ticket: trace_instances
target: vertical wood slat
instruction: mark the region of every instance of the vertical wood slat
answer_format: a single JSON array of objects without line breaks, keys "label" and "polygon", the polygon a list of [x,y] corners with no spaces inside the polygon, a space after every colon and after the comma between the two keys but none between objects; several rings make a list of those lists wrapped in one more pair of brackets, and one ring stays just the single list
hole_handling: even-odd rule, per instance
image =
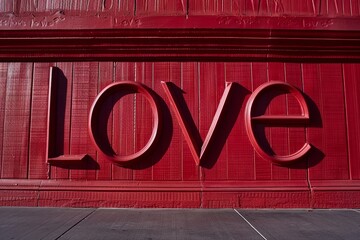
[{"label": "vertical wood slat", "polygon": [[135,0],[121,0],[123,1],[118,1],[118,3],[117,10],[114,11],[116,11],[118,15],[131,16],[135,15],[136,11],[135,6],[136,8]]},{"label": "vertical wood slat", "polygon": [[8,1],[3,1],[2,3],[4,6],[4,12],[14,12],[15,8],[16,0],[6,0]]},{"label": "vertical wood slat", "polygon": [[113,15],[117,16],[117,15],[126,17],[133,16],[136,10],[135,7],[135,1],[137,0],[121,0],[123,1],[115,0],[95,0],[95,2],[98,1],[96,6],[94,3],[90,3],[93,9],[94,9],[95,6],[97,8],[97,12],[101,12],[102,14]]},{"label": "vertical wood slat", "polygon": [[342,16],[344,12],[343,5],[343,1],[345,0],[327,0],[327,15],[332,16]]},{"label": "vertical wood slat", "polygon": [[[113,134],[114,140],[113,148],[116,153],[120,155],[128,155],[134,153],[135,148],[134,143],[135,138],[134,127],[135,118],[134,114],[135,106],[135,98],[134,94],[128,94],[130,95],[123,96],[118,103],[114,105],[113,112]],[[115,62],[115,82],[122,81],[135,81],[135,63]],[[116,166],[114,164],[112,171],[112,176],[114,180],[129,180],[133,178],[133,171],[125,168]]]},{"label": "vertical wood slat", "polygon": [[252,86],[252,72],[251,63],[226,63],[226,81],[231,82],[235,82],[240,85],[239,90],[243,96],[237,96],[240,100],[235,104],[241,104],[239,114],[235,123],[230,133],[226,144],[228,157],[227,161],[228,167],[228,180],[255,180],[254,154],[255,154],[252,146],[248,140],[248,137],[245,128],[245,113],[244,109],[248,99],[250,97]]},{"label": "vertical wood slat", "polygon": [[[213,113],[213,117],[211,118],[211,122],[213,121],[216,110],[219,106],[220,100],[223,95],[226,85],[226,74],[225,63],[215,63],[214,68],[216,71],[215,79],[216,85],[215,89],[216,89],[215,101],[213,101],[215,108],[215,112]],[[217,179],[228,179],[228,163],[227,165],[228,157],[228,152],[226,146],[226,142],[222,143],[221,141],[219,146],[208,146],[211,147],[218,147],[220,153],[215,164],[214,165],[212,169],[209,169],[210,171],[217,172],[214,176],[217,175]],[[228,133],[226,132],[223,134],[225,135]],[[210,73],[208,70],[208,74]],[[210,123],[209,128],[211,124],[212,123]],[[208,129],[207,134],[209,131]],[[207,79],[208,77],[205,78]],[[206,80],[204,81],[207,82]]]},{"label": "vertical wood slat", "polygon": [[[148,101],[144,97],[139,94],[136,94],[136,100],[135,104],[136,114],[135,120],[136,122],[135,127],[136,125],[135,131],[136,137],[135,142],[137,151],[144,147],[149,139],[152,129],[153,125],[152,111]],[[146,63],[136,63],[136,74],[136,82],[142,83],[151,88],[153,88],[154,83],[153,74],[153,62],[148,62]],[[153,180],[153,170],[152,166],[140,170],[134,171],[134,180]]]},{"label": "vertical wood slat", "polygon": [[[99,62],[99,73],[98,86],[97,91],[98,93],[108,85],[112,83],[114,79],[114,63],[112,62]],[[99,180],[111,180],[112,178],[112,163],[104,157],[101,153],[97,152],[97,161],[99,165],[99,169],[97,170],[97,174],[96,179]],[[112,116],[113,110],[109,117],[107,127],[107,135],[111,144],[114,145],[113,128],[113,114]]]},{"label": "vertical wood slat", "polygon": [[195,0],[189,0],[189,15],[214,14],[224,13],[229,14],[251,16],[277,16],[281,15],[292,16],[318,16],[318,15],[331,17],[338,16],[359,16],[359,0],[305,0],[301,1],[295,0],[280,0],[262,1],[240,0],[231,1],[217,0],[208,1],[204,0],[199,1]]},{"label": "vertical wood slat", "polygon": [[[200,98],[199,107],[199,116],[200,120],[199,129],[200,134],[204,142],[207,133],[208,134],[210,126],[212,122],[224,89],[225,89],[224,63],[208,63],[200,63],[200,83],[199,100]],[[205,176],[205,180],[223,180],[227,178],[227,159],[226,150],[225,146],[218,145],[214,146],[209,145],[208,147],[213,148],[222,148],[221,152],[215,164],[209,169],[204,169]]]},{"label": "vertical wood slat", "polygon": [[[64,116],[61,116],[63,120],[63,140],[62,138],[63,144],[63,149],[61,149],[64,155],[70,155],[70,151],[71,141],[70,142],[71,134],[71,123],[72,103],[72,99],[73,91],[72,93],[73,79],[73,63],[67,62],[63,62],[55,64],[61,71],[64,78],[63,84],[66,85],[62,87],[66,88],[66,95],[56,100],[65,102],[61,103],[65,105]],[[68,179],[70,171],[68,169],[55,166],[51,166],[51,178],[58,179]]]},{"label": "vertical wood slat", "polygon": [[[181,132],[174,129],[173,128],[173,132],[170,145],[161,160],[157,164],[153,166],[153,180],[160,180],[164,181],[166,180],[170,181],[175,180],[182,180],[181,165],[183,164],[179,161],[181,160],[178,149],[180,145],[180,136]],[[171,80],[175,82],[180,82],[180,63],[164,62],[160,62],[158,63],[154,63],[153,75],[154,77],[154,90],[164,99],[166,99],[161,83],[162,80]],[[177,124],[176,122],[172,124]]]},{"label": "vertical wood slat", "polygon": [[[195,62],[183,62],[182,65],[182,77],[180,85],[178,85],[184,92],[183,96],[194,122],[195,126],[199,129],[199,110],[198,112],[200,102],[199,101],[199,77],[198,72],[199,68],[199,64]],[[182,163],[182,176],[183,180],[199,180],[199,169],[196,165],[187,143],[182,133],[179,140],[179,146],[181,150],[181,157],[180,159]],[[180,131],[179,125],[176,121],[172,111],[171,111],[173,122],[173,127],[175,133]]]},{"label": "vertical wood slat", "polygon": [[359,104],[360,106],[360,100],[359,96],[360,88],[359,80],[360,74],[360,64],[344,64],[343,67],[344,76],[345,96],[346,112],[347,128],[348,140],[349,162],[351,174],[350,175],[351,179],[360,179],[360,150],[359,146],[360,138],[360,127],[359,123],[360,113]]},{"label": "vertical wood slat", "polygon": [[4,141],[3,143],[4,137],[4,131],[5,129],[4,122],[6,107],[6,91],[8,67],[8,63],[0,63],[0,178],[1,176],[2,169],[3,151],[4,151],[3,147]]},{"label": "vertical wood slat", "polygon": [[343,1],[345,0],[319,0],[319,13],[322,15],[328,16],[332,17],[339,16],[343,15]]},{"label": "vertical wood slat", "polygon": [[205,0],[189,0],[189,15],[211,15],[218,14],[222,12],[223,12],[223,1],[221,0],[209,0],[211,1]]},{"label": "vertical wood slat", "polygon": [[[289,127],[288,130],[288,143],[289,155],[299,150],[307,140],[306,137],[306,131],[304,127]],[[285,74],[286,82],[294,86],[300,90],[303,91],[302,67],[301,64],[295,63],[285,63]],[[291,166],[289,178],[292,180],[302,179],[306,179],[307,175],[306,169],[307,165],[307,159],[302,159],[299,163],[295,163]],[[287,108],[288,114],[301,115],[301,110],[298,102],[295,98],[288,94],[287,99]]]},{"label": "vertical wood slat", "polygon": [[1,177],[4,178],[27,178],[28,174],[29,127],[30,123],[31,103],[31,94],[32,82],[33,64],[29,63],[10,63],[8,70],[6,90],[5,109],[3,137],[3,145]]},{"label": "vertical wood slat", "polygon": [[20,9],[20,13],[29,12],[31,11],[35,11],[35,3],[34,1],[26,0],[22,0],[21,3]]},{"label": "vertical wood slat", "polygon": [[[168,154],[167,158],[170,160],[170,165],[169,163],[170,171],[169,172],[171,177],[167,178],[170,180],[183,180],[183,167],[182,154],[178,152],[182,150],[181,146],[182,142],[182,134],[179,128],[174,129],[174,125],[177,124],[173,118],[172,125],[168,124],[172,129],[173,127],[172,136],[169,140],[170,142],[169,149],[173,149],[169,153],[165,152],[165,154]],[[169,65],[170,69],[169,74],[169,80],[175,84],[180,87],[183,74],[181,73],[182,69],[181,63],[175,62],[170,62]],[[162,87],[159,85],[161,84],[160,79],[155,79],[155,89],[160,95],[165,100],[165,94]]]},{"label": "vertical wood slat", "polygon": [[[319,64],[303,64],[302,69],[302,76],[304,85],[303,90],[316,105],[316,107],[322,115],[323,112],[322,108],[322,104],[323,98],[321,92],[321,86],[320,77]],[[306,136],[309,142],[315,147],[319,149],[322,149],[324,145],[322,136],[323,132],[322,126],[323,124],[321,120],[321,125],[317,128],[308,128],[306,131]],[[318,156],[312,154],[308,156],[308,167],[312,165],[318,164]],[[308,168],[308,179],[310,178],[310,168]],[[315,177],[320,178],[315,173]],[[324,159],[321,160],[324,161]]]},{"label": "vertical wood slat", "polygon": [[105,13],[113,15],[121,15],[126,16],[133,15],[135,8],[134,0],[70,0],[7,0],[0,4],[0,12],[13,12],[17,13],[38,12],[49,12],[53,11],[62,10],[68,13],[73,14],[82,15],[86,15],[90,13]]},{"label": "vertical wood slat", "polygon": [[[289,154],[288,147],[288,132],[286,127],[270,127],[270,136],[269,143],[270,141],[270,146],[273,150],[275,154],[280,155],[285,155]],[[286,95],[282,94],[272,99],[269,105],[269,114],[274,115],[287,115],[287,108]],[[285,82],[285,77],[284,70],[285,66],[284,63],[268,63],[269,81],[278,81]],[[273,164],[271,166],[272,180],[287,180],[289,177],[289,169],[286,167]]]},{"label": "vertical wood slat", "polygon": [[[71,119],[70,154],[76,155],[77,154],[87,154],[91,157],[93,162],[96,157],[95,149],[92,146],[87,127],[88,115],[91,105],[97,94],[98,64],[95,62],[80,62],[78,63],[74,63],[73,70],[73,87],[72,110]],[[85,179],[90,180],[96,178],[96,171],[93,169],[88,169],[84,162],[84,169],[70,171],[71,179]]]},{"label": "vertical wood slat", "polygon": [[351,8],[352,16],[359,16],[360,14],[360,0],[354,0],[352,1],[351,2]]},{"label": "vertical wood slat", "polygon": [[343,11],[343,15],[346,16],[352,16],[353,14],[352,15],[351,2],[353,1],[349,0],[343,0],[342,3]]},{"label": "vertical wood slat", "polygon": [[40,1],[40,0],[36,2],[36,6],[34,2],[34,4],[36,8],[36,11],[39,12],[45,12],[46,10],[46,6],[47,8],[48,2],[50,0],[46,0]]},{"label": "vertical wood slat", "polygon": [[301,1],[293,0],[289,0],[285,1],[271,1],[271,3],[270,7],[272,11],[272,12],[276,14],[276,11],[281,14],[289,15],[294,16],[317,16],[319,12],[320,2],[322,0],[305,0]]},{"label": "vertical wood slat", "polygon": [[50,67],[54,64],[48,63],[34,63],[34,67],[32,95],[32,104],[31,117],[29,151],[29,178],[36,179],[47,179],[47,164],[45,163],[48,156],[46,156],[47,150],[46,151],[47,143],[46,145],[47,130],[48,98],[49,84],[43,84],[49,82]]},{"label": "vertical wood slat", "polygon": [[138,16],[155,15],[186,15],[187,11],[187,0],[171,0],[173,1],[165,0],[151,0],[153,1],[145,0],[135,0],[136,2],[136,15]]},{"label": "vertical wood slat", "polygon": [[[267,63],[252,63],[252,92],[258,87],[262,84],[267,82],[268,80],[268,74],[267,67],[268,69]],[[256,174],[255,176],[256,180],[271,180],[271,165],[270,161],[262,159],[256,152],[255,154],[255,170]],[[265,134],[268,140],[269,134],[268,129],[265,129]]]},{"label": "vertical wood slat", "polygon": [[[310,179],[331,179],[336,180],[345,179],[349,179],[348,159],[347,152],[346,139],[345,118],[344,105],[341,64],[321,64],[317,66],[314,64],[304,64],[303,72],[304,76],[304,90],[317,105],[320,111],[322,122],[322,128],[308,128],[308,138],[311,143],[325,154],[324,159],[314,166],[309,169]],[[309,160],[314,162],[314,159]]]},{"label": "vertical wood slat", "polygon": [[[320,4],[320,0],[305,0],[301,1],[293,0],[288,0],[284,1],[280,0],[260,1],[244,0],[234,0],[230,1],[220,0],[199,0],[189,0],[189,15],[217,15],[221,13],[226,14],[248,16],[277,16],[281,15],[292,16],[314,16],[318,15],[319,10],[318,8],[325,3]],[[328,10],[325,7],[324,10]]]},{"label": "vertical wood slat", "polygon": [[[152,166],[152,180],[158,181],[175,180],[179,180],[180,178],[176,178],[176,174],[174,174],[175,169],[170,169],[174,162],[178,162],[177,156],[174,156],[174,160],[170,158],[173,156],[174,146],[174,131],[173,133],[170,145],[167,150],[165,154],[164,154],[159,162]],[[151,65],[151,83],[152,89],[156,91],[160,96],[163,90],[160,85],[160,81],[167,81],[171,80],[170,73],[170,67],[171,67],[169,62],[152,62]],[[176,136],[175,139],[175,144],[177,144],[176,141]],[[158,5],[158,2],[154,3]],[[174,165],[175,166],[178,168],[178,166]]]}]

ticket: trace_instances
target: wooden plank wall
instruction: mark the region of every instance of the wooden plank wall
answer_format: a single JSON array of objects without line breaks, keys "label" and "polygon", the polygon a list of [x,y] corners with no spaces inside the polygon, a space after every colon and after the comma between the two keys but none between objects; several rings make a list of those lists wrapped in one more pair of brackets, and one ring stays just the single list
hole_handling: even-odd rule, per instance
[{"label": "wooden plank wall", "polygon": [[[107,194],[99,196],[100,200],[108,198],[110,207],[122,200],[129,206],[134,202],[143,202],[143,206],[174,206],[172,202],[182,200],[192,207],[192,202],[198,201],[208,207],[258,206],[263,207],[320,207],[324,206],[341,207],[341,202],[352,207],[357,206],[352,199],[359,197],[360,153],[358,145],[360,138],[360,105],[359,92],[360,64],[340,62],[331,64],[319,63],[260,62],[113,62],[83,61],[79,59],[75,62],[0,62],[0,179],[25,183],[49,179],[56,183],[107,184],[116,188],[119,184],[144,183],[168,187],[175,186],[172,193],[156,191],[143,194],[137,191],[122,193],[98,187]],[[147,16],[182,16],[186,17],[212,15],[217,16],[231,16],[360,17],[360,0],[179,0],[10,0],[0,1],[0,15],[6,19],[31,15],[35,17],[49,16],[49,12],[64,11],[67,16],[105,16],[129,18]],[[91,142],[87,128],[88,116],[91,105],[98,93],[111,83],[125,80],[143,83],[155,91],[164,101],[172,118],[163,125],[167,131],[162,151],[151,164],[134,169],[114,165],[98,152]],[[264,134],[275,152],[279,154],[289,154],[295,152],[307,141],[313,145],[315,150],[305,160],[290,166],[279,166],[261,158],[254,150],[245,131],[244,108],[251,93],[262,84],[274,80],[290,83],[302,91],[311,105],[312,114],[315,120],[309,128],[265,128]],[[183,96],[195,125],[204,140],[207,133],[227,82],[239,83],[238,98],[234,99],[234,112],[228,117],[235,125],[224,126],[226,141],[219,139],[219,145],[213,148],[219,155],[204,168],[197,167],[167,98],[161,85],[161,81],[170,81],[183,90]],[[142,148],[151,134],[152,122],[152,111],[147,101],[142,95],[124,95],[114,106],[107,121],[107,134],[114,151],[119,154],[131,154]],[[65,155],[87,153],[91,159],[85,165],[47,166],[46,158],[48,99],[50,69],[53,65],[61,70],[62,87],[59,106],[63,108],[57,115],[60,136],[58,151]],[[72,193],[85,199],[88,193],[70,186],[71,193],[54,188],[37,195],[34,189],[20,189],[17,193],[2,191],[4,199],[15,199],[17,203],[25,205],[29,195],[36,204],[55,205],[70,204]],[[298,114],[300,110],[297,102],[290,95],[275,97],[266,112],[272,114]],[[217,186],[234,187],[244,187],[275,186],[283,190],[268,193],[259,191],[228,193],[215,190]],[[207,193],[196,190],[177,191],[176,183],[182,184],[187,183],[214,190]],[[355,184],[357,190],[350,193],[341,193],[341,189],[349,190]],[[322,186],[327,195],[315,194]],[[288,186],[298,186],[300,190],[286,190]],[[95,198],[102,193],[94,191],[89,194]],[[333,204],[332,200],[339,196],[339,201]],[[340,191],[335,195],[331,195],[331,190]],[[281,201],[286,198],[288,202]]]},{"label": "wooden plank wall", "polygon": [[[172,117],[173,131],[170,145],[161,160],[149,168],[134,170],[119,167],[111,164],[95,151],[87,131],[87,120],[90,107],[98,92],[111,82],[127,80],[142,82],[157,92],[169,106],[167,99],[160,85],[160,80],[171,81],[183,89],[186,102],[202,138],[206,135],[227,81],[239,83],[246,91],[236,122],[230,133],[218,159],[212,168],[204,169],[201,177],[205,180],[225,181],[236,180],[279,180],[314,179],[343,180],[360,178],[358,139],[360,135],[358,122],[359,112],[358,85],[357,80],[360,76],[360,64],[309,64],[287,63],[249,63],[145,62],[128,63],[120,62],[81,62],[73,63],[1,63],[1,97],[0,134],[1,178],[28,179],[46,179],[47,174],[46,159],[46,133],[48,81],[50,66],[59,66],[67,80],[67,96],[62,99],[65,103],[64,130],[64,154],[88,153],[100,166],[96,169],[65,169],[53,166],[51,172],[51,179],[122,180],[146,180],[175,181],[198,180],[200,176],[187,144],[181,132],[176,117]],[[318,163],[300,163],[289,168],[274,165],[258,156],[250,144],[244,129],[244,107],[250,93],[261,84],[273,80],[288,82],[300,89],[313,101],[321,116],[321,125],[307,128],[270,128],[266,130],[268,140],[275,151],[280,154],[288,154],[295,151],[307,140],[317,148],[324,156]],[[145,98],[135,95],[129,95],[116,104],[109,119],[108,135],[112,142],[115,150],[121,154],[127,154],[136,152],[146,143],[151,131],[152,118],[150,107]],[[268,111],[274,114],[298,113],[297,103],[287,95],[274,99]]]}]

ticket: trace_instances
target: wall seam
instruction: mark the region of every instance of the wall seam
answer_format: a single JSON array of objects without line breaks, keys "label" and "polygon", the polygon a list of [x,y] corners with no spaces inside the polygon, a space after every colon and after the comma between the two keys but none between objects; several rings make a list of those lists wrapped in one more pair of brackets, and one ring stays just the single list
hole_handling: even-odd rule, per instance
[{"label": "wall seam", "polygon": [[352,180],[352,172],[350,155],[349,136],[349,130],[348,113],[347,102],[346,93],[347,95],[346,88],[345,77],[344,64],[341,64],[342,78],[343,95],[344,107],[345,128],[346,140],[346,144],[347,148],[346,149],[347,153],[348,167],[349,180]]},{"label": "wall seam", "polygon": [[34,93],[33,91],[34,87],[35,69],[35,65],[36,64],[32,63],[31,82],[30,93],[30,97],[29,116],[28,125],[29,127],[28,138],[27,161],[26,179],[29,179],[30,175],[30,163],[31,145],[31,135],[32,117],[33,97]]}]

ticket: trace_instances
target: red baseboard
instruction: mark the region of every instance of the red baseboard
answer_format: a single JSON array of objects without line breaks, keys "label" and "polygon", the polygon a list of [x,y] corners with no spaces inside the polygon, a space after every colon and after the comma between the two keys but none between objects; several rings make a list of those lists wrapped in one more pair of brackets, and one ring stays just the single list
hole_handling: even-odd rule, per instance
[{"label": "red baseboard", "polygon": [[125,182],[89,181],[85,182],[77,181],[31,180],[0,180],[0,205],[5,206],[72,207],[139,207],[184,208],[309,208],[360,208],[360,202],[356,200],[360,198],[360,181],[322,181],[314,182],[314,186],[309,187],[305,181],[294,181],[280,185],[277,181],[267,182],[208,182],[204,183],[196,182],[176,182],[172,183],[150,182]]}]

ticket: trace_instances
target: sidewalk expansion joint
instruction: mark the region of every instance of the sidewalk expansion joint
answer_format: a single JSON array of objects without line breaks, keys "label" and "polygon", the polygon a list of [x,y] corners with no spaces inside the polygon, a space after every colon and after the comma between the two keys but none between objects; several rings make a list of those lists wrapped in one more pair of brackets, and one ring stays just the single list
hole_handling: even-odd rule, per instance
[{"label": "sidewalk expansion joint", "polygon": [[260,233],[245,217],[238,211],[235,209],[234,210],[247,224],[257,233],[265,240],[267,240],[267,238]]},{"label": "sidewalk expansion joint", "polygon": [[97,210],[96,208],[94,209],[89,213],[82,218],[73,225],[68,229],[61,234],[61,235],[54,239],[56,240],[60,239],[63,236],[70,231],[79,224],[95,212]]}]

